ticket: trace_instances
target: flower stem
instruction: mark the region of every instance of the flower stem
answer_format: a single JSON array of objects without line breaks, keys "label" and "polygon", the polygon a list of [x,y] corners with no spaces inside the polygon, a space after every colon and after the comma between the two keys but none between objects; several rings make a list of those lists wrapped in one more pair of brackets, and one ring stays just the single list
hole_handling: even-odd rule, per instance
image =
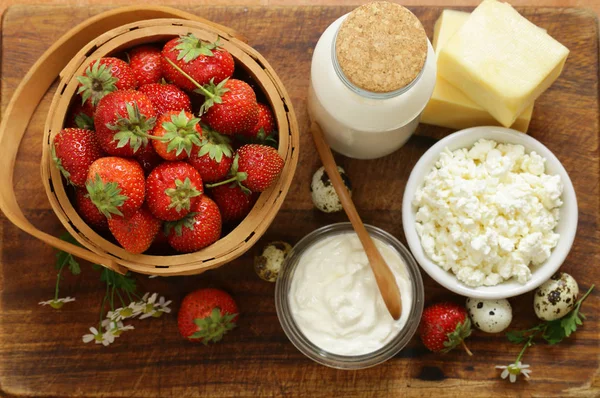
[{"label": "flower stem", "polygon": [[122,297],[120,291],[119,293],[119,289],[116,290],[116,291],[119,298],[121,302],[122,306],[122,307],[126,307],[126,305]]},{"label": "flower stem", "polygon": [[66,263],[63,263],[60,267],[57,274],[57,278],[55,288],[55,292],[54,301],[58,300],[59,286],[62,271],[65,266]]},{"label": "flower stem", "polygon": [[106,290],[105,295],[102,301],[102,303],[100,309],[99,324],[98,329],[99,333],[102,333],[102,322],[104,309],[105,303],[108,298],[109,292],[109,285],[107,282],[106,286]]},{"label": "flower stem", "polygon": [[517,357],[514,363],[515,363],[515,365],[520,361],[524,354],[527,348],[531,346],[533,340],[537,334],[538,333],[533,333],[529,338],[528,340]]},{"label": "flower stem", "polygon": [[464,341],[465,340],[461,340],[461,344],[462,346],[465,350],[469,356],[473,356],[473,354],[467,346]]},{"label": "flower stem", "polygon": [[188,74],[185,72],[178,66],[168,58],[164,57],[163,59],[166,59],[168,63],[180,73],[186,77],[191,82],[202,92],[204,96],[210,98],[211,100],[214,96],[214,94],[213,94],[207,90]]},{"label": "flower stem", "polygon": [[110,300],[111,311],[114,311],[114,301],[115,289],[115,285],[113,284],[111,293]]}]

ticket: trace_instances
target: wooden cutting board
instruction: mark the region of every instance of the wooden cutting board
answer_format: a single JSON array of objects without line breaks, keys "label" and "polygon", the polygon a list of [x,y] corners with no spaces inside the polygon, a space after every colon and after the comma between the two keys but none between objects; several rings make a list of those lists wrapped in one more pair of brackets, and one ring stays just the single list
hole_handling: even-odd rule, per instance
[{"label": "wooden cutting board", "polygon": [[[362,371],[338,371],[318,365],[302,356],[287,339],[277,320],[273,299],[274,285],[258,280],[252,269],[252,252],[217,270],[199,276],[149,279],[140,275],[138,281],[141,291],[156,291],[174,301],[175,310],[186,293],[198,287],[212,286],[226,289],[237,299],[242,314],[237,328],[220,343],[209,347],[184,342],[177,334],[175,313],[158,319],[132,322],[136,330],[125,334],[108,348],[82,343],[81,336],[96,323],[103,290],[96,271],[85,265],[81,277],[66,277],[60,294],[78,298],[58,311],[36,304],[52,297],[55,278],[53,249],[24,234],[3,218],[0,223],[1,241],[0,288],[0,383],[3,394],[18,396],[135,396],[146,397],[229,396],[490,396],[599,396],[599,309],[598,288],[583,306],[588,318],[574,337],[555,347],[540,344],[529,349],[524,360],[533,370],[531,380],[509,384],[493,366],[510,364],[521,348],[510,344],[504,336],[475,332],[468,342],[475,356],[471,358],[459,350],[443,355],[430,354],[416,338],[395,358],[382,365]],[[529,133],[549,147],[563,163],[572,178],[578,196],[580,215],[576,241],[563,269],[575,276],[583,290],[600,281],[598,103],[598,32],[596,16],[584,10],[526,8],[521,10],[526,17],[545,29],[572,51],[560,79],[537,101]],[[312,50],[321,32],[335,19],[351,9],[347,7],[276,7],[270,8],[200,7],[187,10],[238,30],[270,61],[290,92],[303,134],[300,160],[295,179],[283,207],[262,243],[278,238],[294,243],[317,227],[344,220],[343,214],[325,215],[312,208],[308,183],[319,162],[309,135],[305,101]],[[395,154],[375,161],[359,161],[338,157],[353,181],[355,202],[365,221],[385,229],[405,242],[402,230],[401,201],[405,183],[416,160],[437,140],[451,131],[422,125],[417,135]],[[23,6],[10,8],[4,17],[2,33],[2,104],[4,108],[21,77],[45,49],[70,27],[107,8]],[[52,91],[38,108],[18,155],[16,189],[26,215],[39,227],[56,235],[63,232],[48,203],[39,176],[42,127]],[[532,327],[536,322],[532,308],[532,294],[510,299],[515,311],[514,329]],[[463,298],[453,295],[424,275],[427,303],[445,299],[463,302]],[[441,8],[412,8],[430,35]]]}]

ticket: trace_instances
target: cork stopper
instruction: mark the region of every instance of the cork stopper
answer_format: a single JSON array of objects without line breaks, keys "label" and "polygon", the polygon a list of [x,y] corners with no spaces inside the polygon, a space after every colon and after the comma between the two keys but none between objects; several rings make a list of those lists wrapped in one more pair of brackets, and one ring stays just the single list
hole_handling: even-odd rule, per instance
[{"label": "cork stopper", "polygon": [[336,55],[339,66],[346,77],[352,84],[364,90],[377,93],[387,93],[403,88],[412,82],[419,74],[424,66],[427,55],[427,38],[424,28],[416,16],[407,9],[400,5],[384,1],[378,1],[363,5],[351,12],[340,27],[337,36],[335,46]]}]

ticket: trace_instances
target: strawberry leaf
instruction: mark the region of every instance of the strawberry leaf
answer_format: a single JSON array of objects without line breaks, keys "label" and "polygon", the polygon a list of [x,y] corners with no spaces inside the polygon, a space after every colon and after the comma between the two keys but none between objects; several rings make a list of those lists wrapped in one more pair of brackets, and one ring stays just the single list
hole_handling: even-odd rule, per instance
[{"label": "strawberry leaf", "polygon": [[441,351],[445,353],[455,348],[462,343],[464,339],[470,336],[472,330],[470,318],[467,316],[464,322],[457,324],[455,330],[447,334],[447,341],[444,341],[444,349]]},{"label": "strawberry leaf", "polygon": [[137,103],[133,102],[133,106],[130,102],[126,104],[127,116],[125,117],[118,115],[117,121],[113,124],[107,123],[105,127],[117,132],[113,137],[113,141],[118,141],[117,148],[121,148],[129,144],[135,153],[142,145],[146,146],[148,142],[149,133],[154,127],[156,120],[154,117],[148,118],[140,112]]},{"label": "strawberry leaf", "polygon": [[174,50],[178,50],[177,60],[183,60],[186,64],[196,59],[201,55],[210,57],[214,56],[213,50],[219,48],[219,40],[213,43],[203,42],[190,32],[188,35],[182,36],[178,39],[178,43],[174,48]]},{"label": "strawberry leaf", "polygon": [[183,110],[177,115],[171,115],[171,121],[162,123],[162,127],[166,132],[163,136],[160,141],[168,143],[167,148],[167,152],[176,151],[176,156],[180,155],[185,150],[186,154],[189,156],[194,145],[201,145],[200,135],[196,129],[200,119],[198,118],[188,118]]},{"label": "strawberry leaf", "polygon": [[92,105],[96,106],[101,98],[109,93],[117,90],[116,85],[119,79],[112,75],[110,65],[101,64],[100,59],[99,59],[91,65],[85,70],[84,75],[76,77],[80,84],[77,92],[82,96],[82,102],[84,105],[87,100],[91,100]]},{"label": "strawberry leaf", "polygon": [[239,314],[231,314],[227,313],[222,315],[220,310],[217,306],[212,310],[211,314],[204,318],[198,318],[194,319],[194,323],[198,326],[198,330],[188,338],[195,339],[202,339],[203,344],[215,343],[221,340],[226,333],[235,328],[236,325],[234,320]]},{"label": "strawberry leaf", "polygon": [[208,125],[202,125],[202,140],[200,144],[200,149],[197,156],[200,157],[208,154],[210,158],[219,163],[222,161],[223,156],[231,158],[233,154],[233,150],[230,144],[230,139],[207,126]]},{"label": "strawberry leaf", "polygon": [[60,158],[59,159],[56,153],[56,149],[54,145],[52,145],[51,151],[51,155],[54,163],[58,169],[65,178],[69,184],[73,185],[70,179],[70,174],[64,167]]},{"label": "strawberry leaf", "polygon": [[129,198],[125,195],[121,195],[121,189],[116,181],[104,183],[99,174],[96,174],[95,179],[87,182],[86,187],[89,197],[100,212],[110,219],[114,213],[114,215],[124,216],[123,214],[119,209]]},{"label": "strawberry leaf", "polygon": [[90,130],[94,131],[94,120],[88,115],[84,113],[80,113],[76,115],[75,120],[75,124],[76,124],[78,128]]},{"label": "strawberry leaf", "polygon": [[202,115],[215,104],[222,104],[222,97],[225,93],[229,91],[225,86],[229,79],[227,78],[215,85],[213,77],[208,84],[202,86],[202,89],[197,89],[193,92],[201,94],[205,97],[205,101],[202,105],[200,109],[200,115]]},{"label": "strawberry leaf", "polygon": [[183,183],[180,179],[175,179],[175,188],[169,188],[165,190],[165,194],[170,197],[171,201],[168,207],[169,209],[174,208],[178,212],[184,209],[189,211],[191,204],[190,199],[194,197],[200,196],[202,192],[198,190],[195,186],[193,186],[190,179],[186,177]]},{"label": "strawberry leaf", "polygon": [[173,229],[177,236],[181,236],[183,232],[183,228],[186,228],[192,230],[194,229],[195,217],[198,213],[196,212],[189,212],[186,216],[179,220],[170,222],[164,222],[164,233],[168,236]]}]

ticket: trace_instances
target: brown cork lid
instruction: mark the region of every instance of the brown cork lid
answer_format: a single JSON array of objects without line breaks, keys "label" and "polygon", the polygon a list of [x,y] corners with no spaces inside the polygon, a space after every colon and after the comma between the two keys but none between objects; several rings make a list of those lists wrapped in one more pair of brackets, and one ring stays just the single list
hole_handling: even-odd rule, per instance
[{"label": "brown cork lid", "polygon": [[403,6],[385,1],[378,1],[363,5],[351,12],[341,25],[338,32],[335,46],[337,61],[346,78],[357,87],[370,92],[383,93],[391,92],[403,88],[412,82],[419,74],[424,66],[427,55],[427,38],[424,28],[416,16]]}]

